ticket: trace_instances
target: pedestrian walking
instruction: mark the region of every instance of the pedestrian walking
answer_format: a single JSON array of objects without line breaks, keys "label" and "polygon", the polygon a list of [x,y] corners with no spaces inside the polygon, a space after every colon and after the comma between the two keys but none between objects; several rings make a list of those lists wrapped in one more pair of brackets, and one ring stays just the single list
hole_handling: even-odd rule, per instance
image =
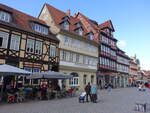
[{"label": "pedestrian walking", "polygon": [[112,88],[112,86],[110,82],[107,86],[108,93],[109,92],[110,92]]},{"label": "pedestrian walking", "polygon": [[88,98],[89,96],[91,101],[91,87],[90,83],[88,83],[85,88],[86,96],[86,102],[89,102]]},{"label": "pedestrian walking", "polygon": [[93,103],[97,103],[97,87],[94,83],[91,87],[91,100]]}]

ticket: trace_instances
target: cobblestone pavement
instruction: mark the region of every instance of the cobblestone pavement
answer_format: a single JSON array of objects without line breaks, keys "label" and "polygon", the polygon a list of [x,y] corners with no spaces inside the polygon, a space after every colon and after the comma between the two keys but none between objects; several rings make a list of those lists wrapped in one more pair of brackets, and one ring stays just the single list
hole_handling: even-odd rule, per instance
[{"label": "cobblestone pavement", "polygon": [[20,103],[10,104],[6,104],[0,105],[0,113],[140,113],[134,111],[134,107],[136,102],[144,103],[145,102],[150,103],[150,90],[146,90],[145,92],[141,92],[136,89],[138,88],[122,88],[118,89],[114,89],[110,92],[108,92],[105,90],[100,91],[98,97],[98,103],[90,103],[92,102],[86,103],[78,103],[78,97],[68,98],[62,99],[58,99],[46,101],[39,101]]}]

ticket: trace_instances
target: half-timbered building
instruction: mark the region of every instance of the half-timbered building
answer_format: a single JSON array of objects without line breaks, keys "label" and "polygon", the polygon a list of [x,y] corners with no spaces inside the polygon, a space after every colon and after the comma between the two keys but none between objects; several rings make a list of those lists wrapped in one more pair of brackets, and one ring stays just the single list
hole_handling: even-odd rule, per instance
[{"label": "half-timbered building", "polygon": [[99,44],[99,59],[98,63],[97,80],[97,85],[102,88],[106,85],[105,84],[111,83],[111,84],[115,85],[115,78],[117,74],[117,64],[116,59],[117,61],[116,52],[117,48],[116,47],[117,40],[118,39],[114,38],[113,33],[115,31],[112,23],[111,20],[109,20],[101,24],[99,24],[94,20],[92,20],[87,17],[81,13],[80,12],[74,16],[76,16],[76,18],[80,19],[81,22],[85,28],[90,34],[92,36],[93,40],[96,40]]},{"label": "half-timbered building", "polygon": [[59,41],[49,30],[49,26],[47,26],[45,22],[37,18],[35,18],[29,15],[12,8],[9,7],[2,4],[0,4],[0,64],[8,64],[13,65],[26,70],[33,72],[48,71],[46,70],[58,71],[59,65],[58,47]]}]

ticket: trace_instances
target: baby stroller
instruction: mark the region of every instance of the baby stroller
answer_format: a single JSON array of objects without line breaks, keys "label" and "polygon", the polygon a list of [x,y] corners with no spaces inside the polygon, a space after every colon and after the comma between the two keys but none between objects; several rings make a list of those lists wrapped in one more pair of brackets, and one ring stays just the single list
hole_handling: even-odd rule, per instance
[{"label": "baby stroller", "polygon": [[80,96],[79,97],[79,103],[84,103],[85,98],[86,96],[86,92],[82,92]]}]

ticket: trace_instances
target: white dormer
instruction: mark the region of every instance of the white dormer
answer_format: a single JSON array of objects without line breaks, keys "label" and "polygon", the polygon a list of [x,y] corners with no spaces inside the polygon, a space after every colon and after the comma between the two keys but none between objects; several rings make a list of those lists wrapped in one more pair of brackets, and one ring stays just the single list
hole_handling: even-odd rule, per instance
[{"label": "white dormer", "polygon": [[69,30],[69,22],[68,21],[64,21],[61,25],[63,29],[68,30]]},{"label": "white dormer", "polygon": [[69,30],[69,18],[70,17],[66,16],[62,18],[62,23],[60,24],[63,29],[68,30]]},{"label": "white dormer", "polygon": [[82,27],[82,26],[79,22],[76,24],[77,28]]},{"label": "white dormer", "polygon": [[48,35],[49,30],[48,27],[45,26],[37,23],[35,23],[33,21],[32,25],[32,29],[37,32],[47,35]]},{"label": "white dormer", "polygon": [[7,12],[0,10],[0,20],[7,22],[10,22],[11,20],[11,14]]},{"label": "white dormer", "polygon": [[87,34],[87,38],[91,40],[93,40],[93,36],[94,36],[93,32],[91,32]]},{"label": "white dormer", "polygon": [[79,28],[74,31],[79,34],[81,37],[83,34],[83,29],[81,28]]}]

